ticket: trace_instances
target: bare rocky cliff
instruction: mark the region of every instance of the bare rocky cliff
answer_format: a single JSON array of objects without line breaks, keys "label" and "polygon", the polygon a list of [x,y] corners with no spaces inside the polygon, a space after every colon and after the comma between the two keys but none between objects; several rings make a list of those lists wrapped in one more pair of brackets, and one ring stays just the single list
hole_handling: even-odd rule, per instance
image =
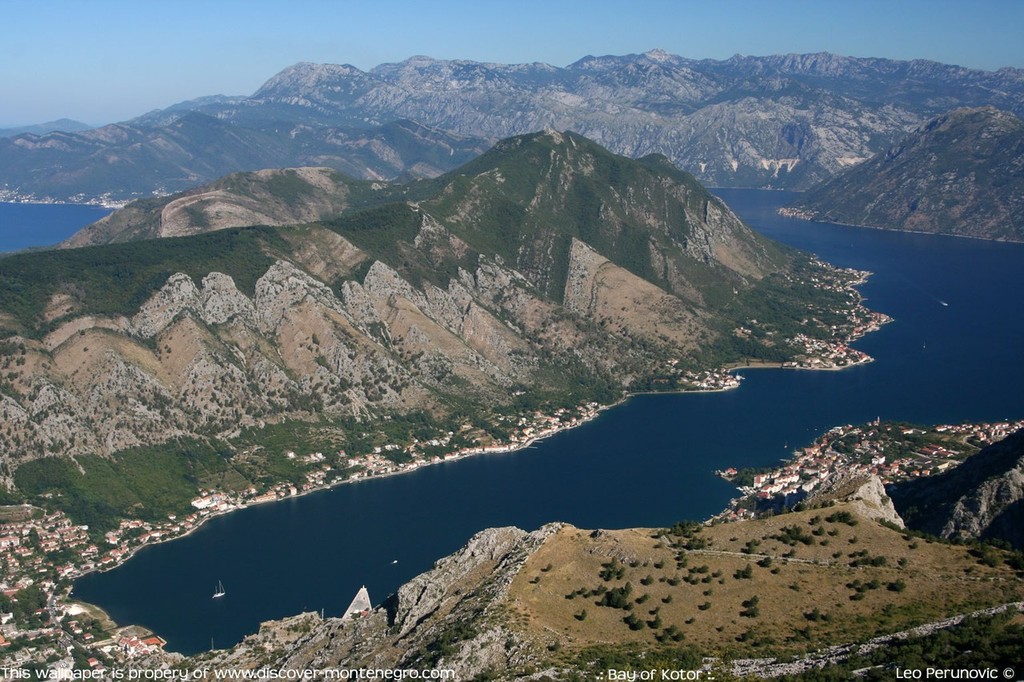
[{"label": "bare rocky cliff", "polygon": [[961,465],[947,472],[919,480],[912,480],[890,486],[889,493],[901,515],[909,527],[947,538],[971,538],[1000,539],[1024,549],[1024,432],[1018,432],[970,457]]},{"label": "bare rocky cliff", "polygon": [[91,453],[109,454],[132,446],[161,442],[177,435],[211,432],[226,437],[270,419],[311,417],[316,413],[339,416],[431,405],[428,388],[443,388],[453,382],[465,382],[484,395],[517,382],[528,382],[536,365],[531,344],[474,300],[490,295],[488,286],[477,287],[470,272],[465,275],[475,291],[454,280],[448,289],[417,289],[381,261],[373,262],[362,281],[347,281],[339,294],[291,262],[279,259],[257,280],[253,296],[242,293],[228,275],[212,271],[198,284],[185,273],[175,273],[129,317],[73,316],[40,340],[14,337],[7,342],[22,347],[28,362],[19,366],[14,395],[4,395],[5,438],[9,457],[15,461],[46,453],[68,456]]},{"label": "bare rocky cliff", "polygon": [[324,670],[337,668],[404,669],[426,669],[438,665],[454,671],[458,679],[471,679],[487,671],[519,669],[540,658],[544,647],[506,621],[510,588],[528,559],[554,534],[562,528],[562,524],[551,524],[531,533],[512,527],[487,529],[473,536],[461,550],[439,560],[432,569],[412,579],[367,615],[351,620],[332,618],[321,620],[315,613],[263,625],[260,632],[233,649],[202,656],[194,662],[210,668],[256,669],[270,660],[277,669]]},{"label": "bare rocky cliff", "polygon": [[904,527],[904,522],[897,511],[880,478],[876,475],[864,476],[850,476],[839,472],[824,480],[815,492],[806,501],[807,505],[817,506],[836,501],[846,502],[855,507],[858,514],[864,517],[889,523],[900,528]]}]

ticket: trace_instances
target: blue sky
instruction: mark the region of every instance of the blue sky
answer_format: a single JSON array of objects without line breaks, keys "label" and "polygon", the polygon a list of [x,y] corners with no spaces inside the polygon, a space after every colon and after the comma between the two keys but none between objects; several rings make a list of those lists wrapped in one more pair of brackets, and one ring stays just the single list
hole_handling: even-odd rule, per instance
[{"label": "blue sky", "polygon": [[1024,67],[1024,2],[1017,0],[846,0],[702,0],[636,0],[632,2],[545,0],[406,1],[248,0],[1,0],[0,5],[0,127],[69,117],[94,124],[123,120],[183,100],[210,94],[250,94],[278,70],[300,61],[348,63],[363,69],[416,55],[498,62],[545,62],[562,67],[587,54],[625,54],[660,48],[686,57],[723,59],[737,53],[749,55],[825,51],[854,56],[931,59],[975,68]]}]

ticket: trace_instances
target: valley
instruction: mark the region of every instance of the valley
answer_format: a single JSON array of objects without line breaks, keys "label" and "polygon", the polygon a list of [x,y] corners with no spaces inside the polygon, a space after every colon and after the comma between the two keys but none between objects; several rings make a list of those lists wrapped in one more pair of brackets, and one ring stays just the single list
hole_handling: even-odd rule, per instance
[{"label": "valley", "polygon": [[[53,96],[85,86],[96,106],[132,99],[141,115],[26,119],[44,90],[10,97],[0,138],[0,202],[3,248],[0,269],[0,677],[19,679],[412,679],[551,681],[669,679],[821,681],[1018,676],[1024,637],[1024,417],[1022,205],[1024,74],[1015,51],[962,66],[916,58],[970,45],[973,30],[995,46],[1018,7],[960,17],[914,1],[877,15],[836,5],[822,24],[806,8],[749,6],[716,34],[712,5],[613,14],[615,39],[579,40],[609,8],[556,6],[493,15],[486,31],[462,29],[485,6],[387,12],[326,4],[265,15],[263,3],[210,7],[190,26],[141,6],[108,12],[65,7],[37,24],[55,28],[47,56],[22,62],[36,44],[10,41],[10,65],[33,86],[77,44],[75,78]],[[857,36],[858,29],[892,46],[889,59],[818,52],[818,36]],[[716,35],[721,46],[695,60],[627,38],[641,24],[646,42],[667,28],[673,50]],[[742,28],[757,17],[759,40],[784,39],[782,54],[750,56]],[[107,17],[87,48],[58,29],[70,15],[82,25]],[[19,34],[33,35],[28,5],[4,15]],[[56,211],[99,220],[70,235]],[[493,52],[466,51],[471,35],[493,35]],[[519,29],[530,49],[497,49]],[[103,81],[88,80],[92,57],[104,58]],[[281,49],[304,15],[302,45]],[[152,87],[165,103],[139,107]],[[174,76],[157,67],[173,51]],[[614,45],[627,54],[586,53]]]}]

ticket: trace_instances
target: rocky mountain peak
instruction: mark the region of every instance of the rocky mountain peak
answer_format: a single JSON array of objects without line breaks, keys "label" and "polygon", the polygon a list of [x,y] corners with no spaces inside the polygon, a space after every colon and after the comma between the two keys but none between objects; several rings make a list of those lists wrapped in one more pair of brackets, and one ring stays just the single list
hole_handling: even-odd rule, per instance
[{"label": "rocky mountain peak", "polygon": [[324,63],[301,62],[284,69],[266,81],[253,95],[253,99],[264,99],[271,98],[286,89],[300,93],[315,93],[320,87],[336,87],[338,82],[350,78],[366,76],[365,72],[351,65],[344,65]]},{"label": "rocky mountain peak", "polygon": [[660,48],[656,48],[642,54],[643,56],[652,61],[659,62],[668,62],[677,59],[677,57]]}]

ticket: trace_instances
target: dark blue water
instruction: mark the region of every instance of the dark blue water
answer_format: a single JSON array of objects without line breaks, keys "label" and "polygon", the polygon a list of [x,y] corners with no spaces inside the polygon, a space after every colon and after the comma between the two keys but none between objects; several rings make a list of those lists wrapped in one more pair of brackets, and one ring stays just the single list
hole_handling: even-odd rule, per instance
[{"label": "dark blue water", "polygon": [[99,220],[110,213],[110,209],[94,206],[66,204],[25,204],[0,202],[0,252],[15,251],[31,247],[50,246],[66,239],[83,227]]},{"label": "dark blue water", "polygon": [[[662,526],[684,518],[704,518],[721,510],[735,491],[710,472],[724,466],[770,465],[832,426],[882,417],[927,423],[1024,416],[1024,299],[1018,286],[1024,279],[1024,246],[860,229],[782,219],[773,210],[787,199],[781,192],[721,191],[726,200],[759,231],[840,264],[877,273],[862,290],[872,307],[896,317],[896,322],[856,344],[877,358],[876,363],[840,372],[750,370],[740,390],[711,394],[637,396],[579,429],[557,435],[524,452],[480,457],[431,467],[410,474],[349,485],[297,499],[248,509],[213,521],[188,538],[149,548],[111,573],[88,575],[76,584],[74,596],[103,606],[117,622],[146,624],[168,640],[170,649],[188,653],[236,642],[265,620],[312,609],[338,615],[363,583],[376,602],[483,528],[510,524],[531,530],[556,519],[587,527]],[[228,594],[218,601],[209,598],[218,579],[223,580]]]}]

